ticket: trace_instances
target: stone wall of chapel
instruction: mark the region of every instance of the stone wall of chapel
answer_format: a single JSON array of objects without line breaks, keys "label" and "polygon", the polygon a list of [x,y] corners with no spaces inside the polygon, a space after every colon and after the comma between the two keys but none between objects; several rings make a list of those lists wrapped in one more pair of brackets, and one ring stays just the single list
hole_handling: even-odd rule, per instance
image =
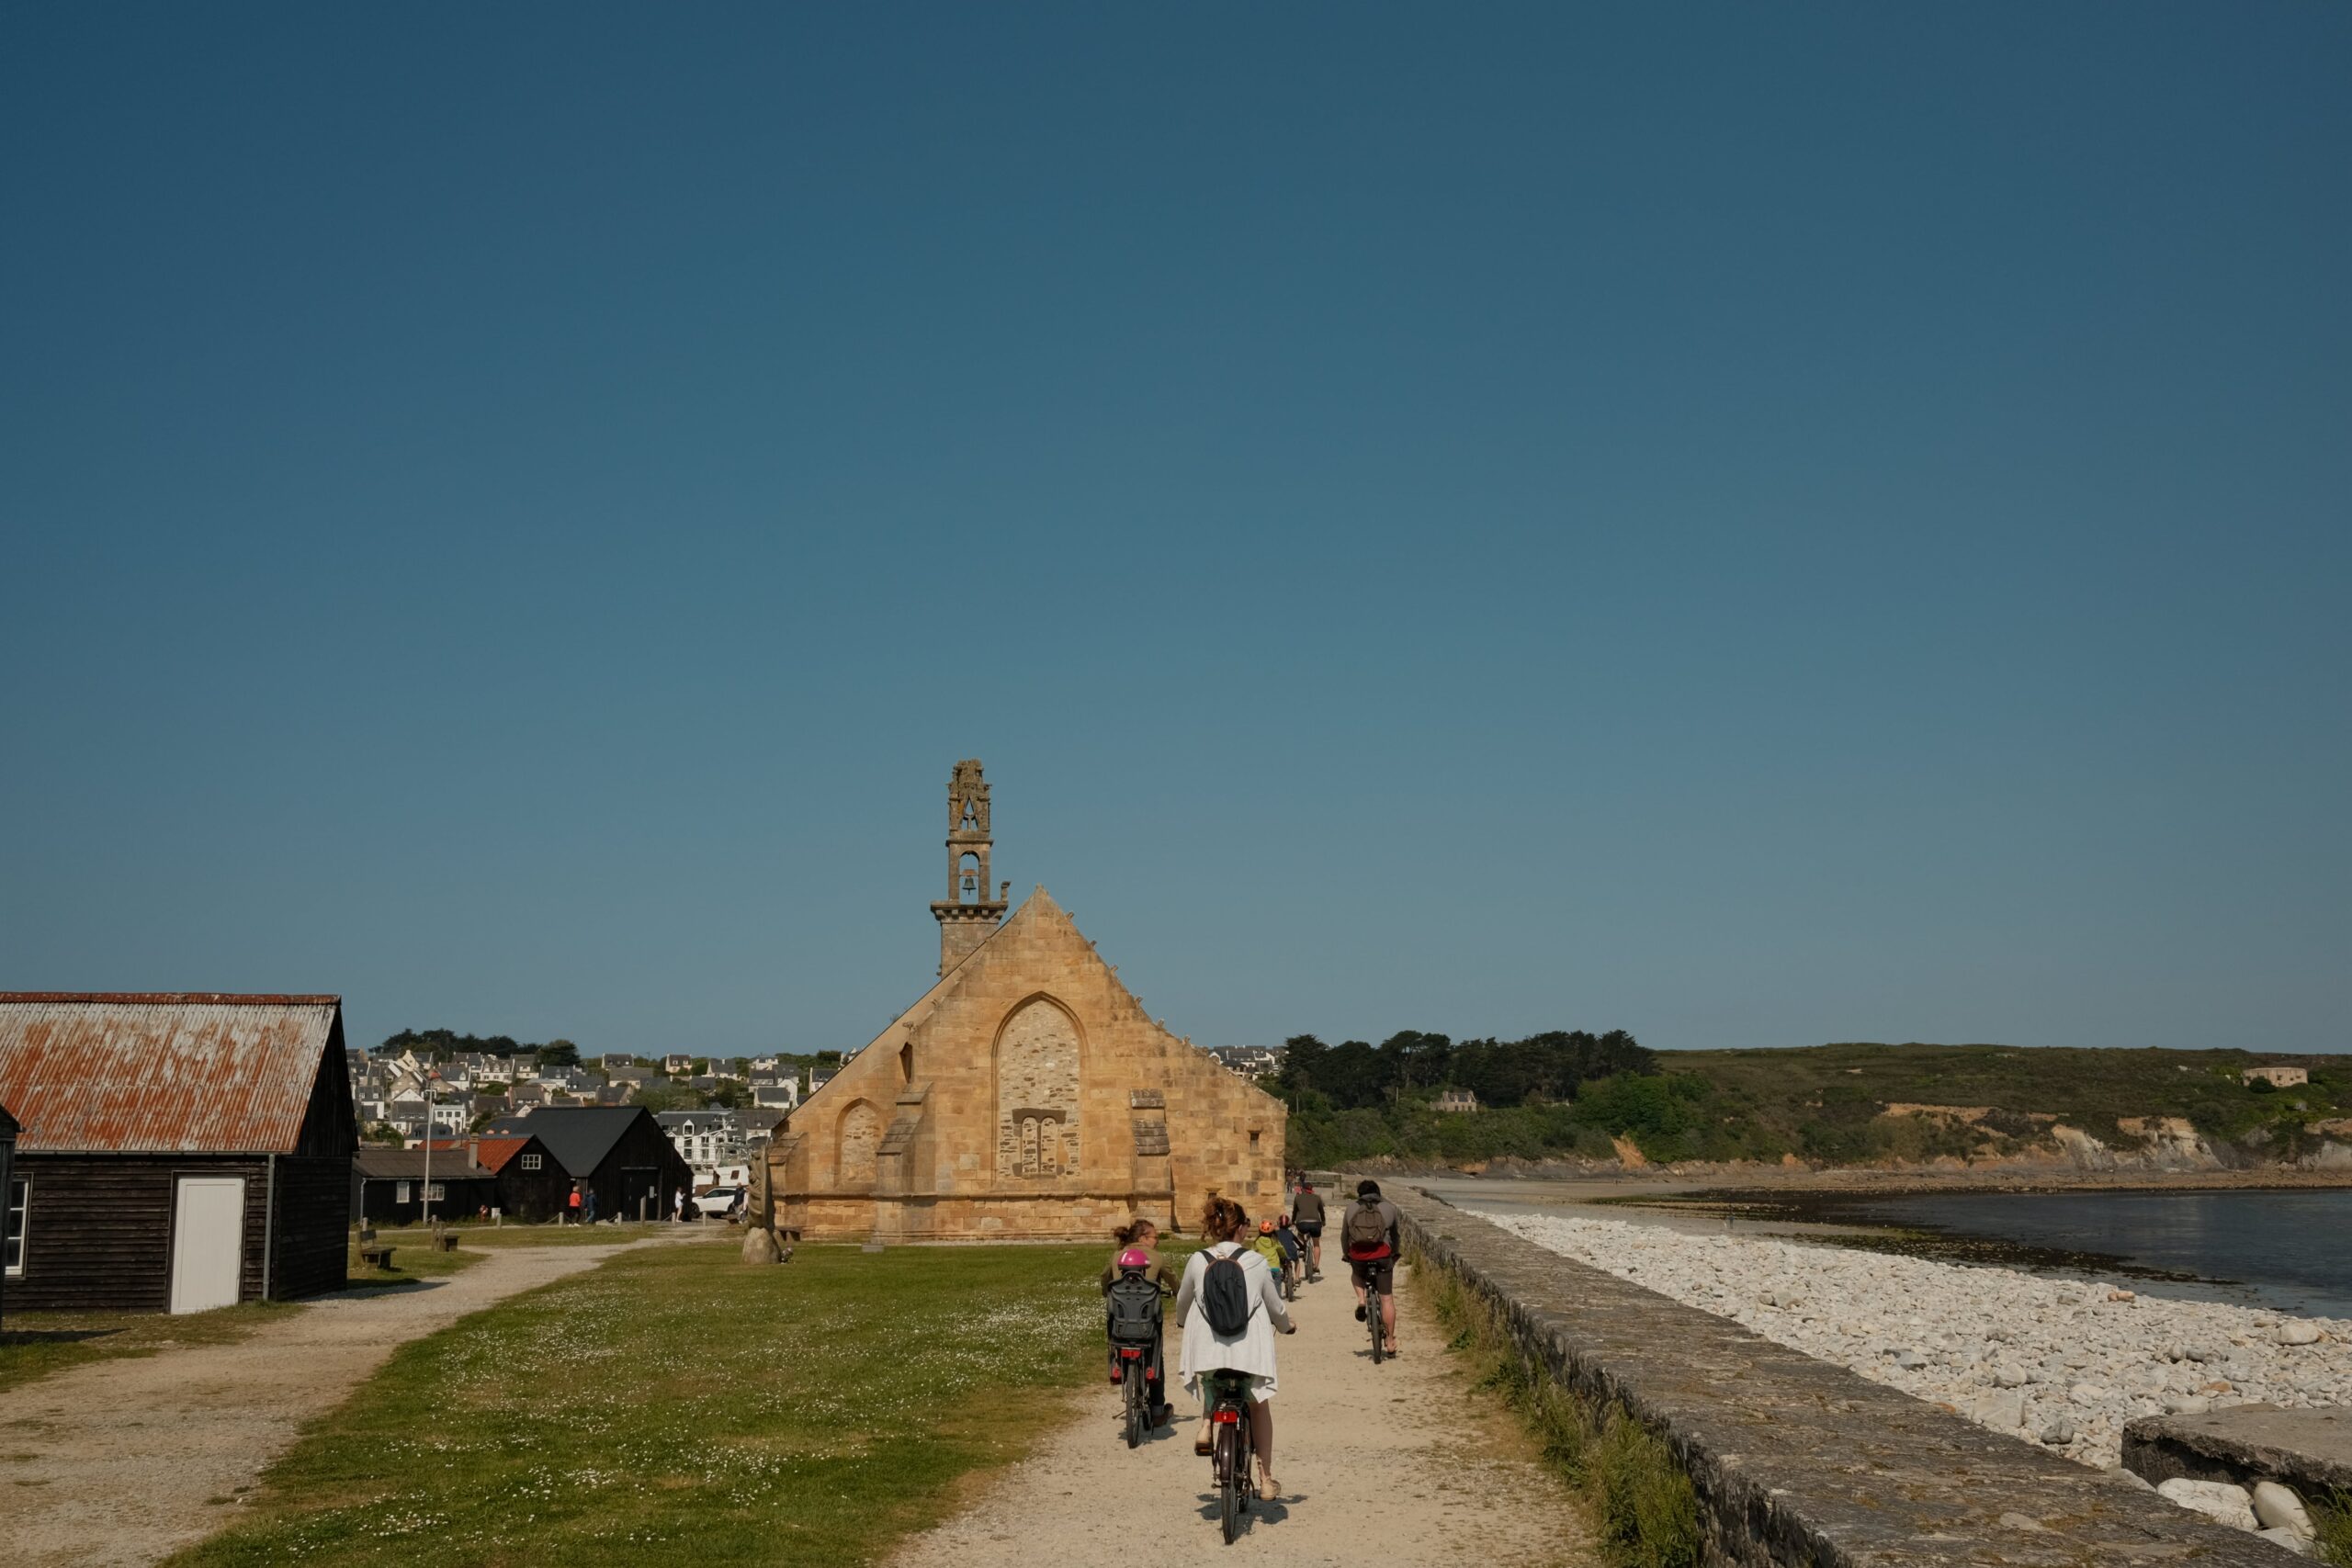
[{"label": "stone wall of chapel", "polygon": [[[895,1113],[900,1046],[913,1043],[928,1190],[876,1204],[836,1165],[843,1142],[834,1135],[802,1138],[785,1181],[809,1235],[863,1235],[876,1227],[908,1239],[1030,1235],[1096,1237],[1139,1208],[1164,1212],[1170,1200],[1136,1194],[1136,1119],[1165,1117],[1175,1217],[1189,1234],[1212,1190],[1237,1198],[1256,1215],[1280,1202],[1284,1108],[1208,1055],[1171,1035],[1150,1019],[1062,912],[1049,902],[1017,912],[938,992],[851,1061],[827,1092],[792,1118],[793,1132],[813,1132],[812,1111],[834,1127],[853,1099],[875,1104],[876,1137]],[[1012,1174],[1006,1168],[1005,1111],[1070,1105],[1063,1166],[1024,1175],[1020,1124],[1013,1124]],[[1158,1092],[1165,1109],[1132,1106],[1136,1090]],[[1014,1043],[1010,1080],[1000,1073],[1000,1051]]]}]

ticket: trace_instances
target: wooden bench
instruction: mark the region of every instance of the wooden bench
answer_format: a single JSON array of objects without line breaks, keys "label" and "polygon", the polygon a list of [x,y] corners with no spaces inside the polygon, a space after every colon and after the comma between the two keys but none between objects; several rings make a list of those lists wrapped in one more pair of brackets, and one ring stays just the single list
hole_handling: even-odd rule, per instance
[{"label": "wooden bench", "polygon": [[394,1248],[389,1244],[362,1244],[358,1248],[359,1256],[364,1264],[381,1269],[390,1269]]},{"label": "wooden bench", "polygon": [[458,1248],[458,1237],[455,1233],[441,1233],[435,1237],[435,1244],[441,1252],[453,1252]]}]

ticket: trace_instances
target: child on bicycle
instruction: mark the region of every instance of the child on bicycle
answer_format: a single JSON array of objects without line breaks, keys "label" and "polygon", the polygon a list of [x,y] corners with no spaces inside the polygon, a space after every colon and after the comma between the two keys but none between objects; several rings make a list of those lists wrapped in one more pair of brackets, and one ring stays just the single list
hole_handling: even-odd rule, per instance
[{"label": "child on bicycle", "polygon": [[[1158,1229],[1149,1218],[1138,1218],[1114,1233],[1117,1245],[1099,1280],[1106,1301],[1106,1317],[1111,1309],[1110,1294],[1124,1280],[1147,1282],[1162,1296],[1174,1294],[1179,1280],[1156,1250]],[[1161,1324],[1155,1323],[1153,1336],[1145,1349],[1144,1370],[1153,1399],[1151,1423],[1155,1427],[1166,1425],[1173,1412],[1166,1397]],[[1117,1343],[1109,1345],[1110,1374],[1114,1384],[1122,1376]]]}]

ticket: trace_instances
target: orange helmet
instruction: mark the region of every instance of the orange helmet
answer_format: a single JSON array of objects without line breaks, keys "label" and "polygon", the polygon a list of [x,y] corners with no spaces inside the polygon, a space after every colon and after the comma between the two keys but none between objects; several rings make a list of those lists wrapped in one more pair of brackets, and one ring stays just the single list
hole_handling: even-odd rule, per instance
[{"label": "orange helmet", "polygon": [[1264,1235],[1272,1235],[1275,1228],[1273,1223],[1270,1220],[1261,1220],[1259,1226],[1260,1234]]}]

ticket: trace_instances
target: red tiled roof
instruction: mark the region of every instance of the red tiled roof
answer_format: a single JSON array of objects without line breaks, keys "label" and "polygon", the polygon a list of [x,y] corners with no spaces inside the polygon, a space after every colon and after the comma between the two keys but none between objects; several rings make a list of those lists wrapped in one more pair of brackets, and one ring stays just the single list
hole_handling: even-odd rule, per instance
[{"label": "red tiled roof", "polygon": [[477,1163],[493,1173],[500,1172],[532,1139],[528,1136],[500,1136],[476,1139],[436,1139],[432,1142],[433,1149],[458,1151],[471,1148]]},{"label": "red tiled roof", "polygon": [[331,996],[146,993],[128,994],[0,992],[0,1099],[21,1124],[18,1145],[23,1152],[290,1152],[295,1148],[328,1043],[338,1030],[340,998]]}]

